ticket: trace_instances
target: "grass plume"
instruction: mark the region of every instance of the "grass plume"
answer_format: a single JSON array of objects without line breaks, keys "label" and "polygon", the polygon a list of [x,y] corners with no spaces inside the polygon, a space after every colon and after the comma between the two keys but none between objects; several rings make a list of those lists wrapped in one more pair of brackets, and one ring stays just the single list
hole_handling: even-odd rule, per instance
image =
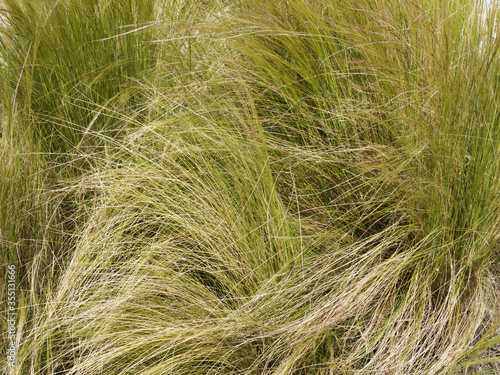
[{"label": "grass plume", "polygon": [[[0,141],[0,236],[2,264],[20,264],[17,332],[20,345],[14,374],[466,374],[476,370],[494,374],[498,368],[499,323],[500,135],[498,6],[479,1],[352,1],[348,0],[160,1],[62,1],[5,0],[0,47],[2,131]],[[7,324],[3,316],[0,324],[6,333]],[[3,311],[8,306],[2,289]]]}]

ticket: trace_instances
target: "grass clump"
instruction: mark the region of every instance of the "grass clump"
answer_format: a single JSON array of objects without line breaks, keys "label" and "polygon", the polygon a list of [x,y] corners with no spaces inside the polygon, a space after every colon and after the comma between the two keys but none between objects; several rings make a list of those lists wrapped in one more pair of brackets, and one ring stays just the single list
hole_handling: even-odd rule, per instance
[{"label": "grass clump", "polygon": [[500,144],[498,81],[500,40],[496,30],[499,8],[479,2],[319,1],[307,0],[197,3],[172,1],[60,2],[6,2],[2,44],[2,159],[10,161],[2,167],[1,210],[17,214],[16,220],[1,219],[3,262],[19,262],[19,243],[25,244],[18,320],[19,350],[15,374],[452,374],[498,371],[499,288],[498,271]]}]

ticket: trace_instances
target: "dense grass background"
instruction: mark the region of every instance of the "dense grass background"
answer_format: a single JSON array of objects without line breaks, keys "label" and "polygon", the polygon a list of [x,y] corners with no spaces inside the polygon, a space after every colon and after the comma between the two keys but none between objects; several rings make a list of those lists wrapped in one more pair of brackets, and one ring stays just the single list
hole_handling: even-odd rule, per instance
[{"label": "dense grass background", "polygon": [[[4,0],[0,47],[1,121],[0,154],[0,277],[6,281],[7,264],[17,265],[17,330],[19,349],[15,374],[434,374],[499,373],[500,111],[499,7],[482,1],[304,0],[201,1],[173,0]],[[0,324],[6,348],[7,316],[2,313]],[[3,312],[7,309],[5,287],[0,292]]]}]

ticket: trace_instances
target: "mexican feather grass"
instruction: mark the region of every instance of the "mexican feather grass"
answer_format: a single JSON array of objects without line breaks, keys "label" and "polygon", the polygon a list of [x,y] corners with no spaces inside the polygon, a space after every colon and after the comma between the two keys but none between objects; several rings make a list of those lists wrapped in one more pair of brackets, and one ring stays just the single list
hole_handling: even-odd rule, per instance
[{"label": "mexican feather grass", "polygon": [[[191,1],[4,0],[0,43],[1,121],[0,154],[0,236],[2,264],[17,265],[17,362],[8,374],[336,374],[438,374],[499,373],[500,315],[499,297],[500,181],[500,45],[498,5],[480,1],[311,0]],[[7,311],[6,287],[1,290],[2,311]],[[7,337],[6,313],[1,316],[2,336]],[[6,281],[6,266],[0,276]]]}]

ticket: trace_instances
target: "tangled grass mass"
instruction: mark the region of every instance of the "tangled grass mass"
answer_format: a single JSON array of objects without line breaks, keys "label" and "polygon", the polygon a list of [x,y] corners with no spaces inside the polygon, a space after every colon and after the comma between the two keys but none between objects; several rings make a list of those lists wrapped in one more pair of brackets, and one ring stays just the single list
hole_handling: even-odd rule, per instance
[{"label": "tangled grass mass", "polygon": [[7,286],[0,289],[1,365],[6,374],[123,375],[127,374],[342,375],[500,374],[500,7],[497,3],[474,0],[4,0],[0,20],[0,247],[2,287],[7,284],[8,265],[16,265],[16,341],[18,348],[15,365],[7,367]]}]

